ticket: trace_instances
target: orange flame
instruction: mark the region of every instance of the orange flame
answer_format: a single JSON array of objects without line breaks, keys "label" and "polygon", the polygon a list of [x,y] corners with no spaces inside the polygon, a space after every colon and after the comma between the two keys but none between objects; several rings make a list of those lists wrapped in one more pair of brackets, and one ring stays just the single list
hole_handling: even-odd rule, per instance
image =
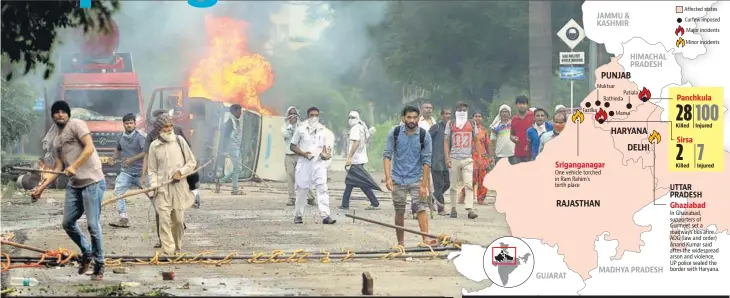
[{"label": "orange flame", "polygon": [[259,96],[273,85],[274,77],[271,65],[264,57],[258,54],[248,53],[246,43],[246,31],[248,24],[242,21],[227,17],[216,18],[210,15],[205,15],[205,24],[208,37],[208,46],[204,58],[199,61],[192,70],[188,78],[189,97],[202,97],[217,101],[229,103],[237,103],[247,109],[266,115],[272,115],[272,112],[262,107]]}]

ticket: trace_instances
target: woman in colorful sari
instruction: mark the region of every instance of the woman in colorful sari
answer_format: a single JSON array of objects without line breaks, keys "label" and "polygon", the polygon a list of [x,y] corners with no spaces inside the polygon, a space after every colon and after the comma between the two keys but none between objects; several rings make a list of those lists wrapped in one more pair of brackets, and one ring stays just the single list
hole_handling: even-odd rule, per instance
[{"label": "woman in colorful sari", "polygon": [[[478,204],[483,204],[487,194],[487,190],[483,185],[483,181],[490,167],[492,154],[491,150],[489,134],[489,130],[484,128],[483,123],[482,125],[483,116],[481,112],[476,112],[472,119],[476,124],[478,128],[478,133],[475,140],[475,145],[472,149],[473,165],[473,180],[475,193]],[[465,199],[463,190],[460,194],[459,203],[463,203]],[[475,198],[467,198],[471,200]]]}]

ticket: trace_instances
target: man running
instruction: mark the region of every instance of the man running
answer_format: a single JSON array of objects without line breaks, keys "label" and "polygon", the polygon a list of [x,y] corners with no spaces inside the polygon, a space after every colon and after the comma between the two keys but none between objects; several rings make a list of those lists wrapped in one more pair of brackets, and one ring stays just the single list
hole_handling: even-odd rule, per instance
[{"label": "man running", "polygon": [[[65,194],[64,213],[62,225],[64,230],[71,239],[81,250],[80,265],[78,274],[85,274],[90,267],[93,259],[94,263],[91,280],[103,280],[105,260],[102,239],[102,230],[100,221],[102,200],[106,185],[101,161],[93,143],[90,130],[84,121],[77,119],[70,119],[71,109],[67,102],[58,100],[51,107],[51,114],[55,124],[48,132],[46,138],[54,140],[52,146],[55,156],[55,162],[54,171],[58,172],[63,171],[70,179]],[[46,188],[57,178],[58,174],[50,174],[47,179],[32,193],[32,199],[38,199]],[[76,223],[84,213],[91,238],[91,244]],[[67,166],[64,171],[64,164]]]},{"label": "man running", "polygon": [[[109,164],[114,165],[117,159],[121,157],[123,159],[120,171],[115,180],[114,189],[114,193],[116,197],[123,195],[133,186],[143,189],[144,185],[141,179],[144,155],[145,157],[145,142],[148,135],[144,132],[136,129],[136,115],[129,113],[122,118],[124,131],[117,141],[117,147]],[[116,222],[109,223],[112,227],[129,228],[129,218],[127,212],[126,203],[126,199],[119,199],[117,203],[120,219]]]},{"label": "man running", "polygon": [[296,191],[295,212],[295,224],[302,224],[306,199],[311,188],[316,188],[317,201],[320,213],[323,219],[323,224],[335,224],[336,220],[332,219],[330,215],[329,198],[327,184],[327,168],[329,164],[328,160],[331,159],[332,149],[327,147],[327,132],[325,127],[319,123],[319,109],[315,107],[310,107],[307,111],[308,118],[305,123],[300,124],[291,140],[290,149],[299,156],[297,162],[295,176]]},{"label": "man running", "polygon": [[[405,106],[401,113],[401,119],[404,125],[399,125],[390,131],[387,138],[383,155],[386,186],[392,193],[392,198],[395,211],[395,225],[404,227],[404,219],[409,193],[412,200],[416,201],[416,212],[420,231],[428,234],[428,218],[429,202],[428,204],[431,159],[432,151],[432,142],[430,134],[418,126],[420,110],[412,106]],[[396,230],[398,245],[404,246],[404,230]],[[423,236],[424,243],[434,244],[436,240]]]},{"label": "man running", "polygon": [[528,110],[529,100],[526,96],[521,95],[516,97],[515,103],[518,111],[517,115],[512,117],[510,130],[510,137],[515,146],[513,158],[513,164],[517,164],[529,161],[529,152],[527,136],[527,129],[531,127],[534,121],[533,112]]}]

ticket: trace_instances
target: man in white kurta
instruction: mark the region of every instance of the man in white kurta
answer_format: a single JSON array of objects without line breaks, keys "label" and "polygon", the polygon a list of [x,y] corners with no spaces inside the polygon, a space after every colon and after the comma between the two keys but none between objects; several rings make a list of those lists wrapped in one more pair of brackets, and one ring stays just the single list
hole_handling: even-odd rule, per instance
[{"label": "man in white kurta", "polygon": [[153,204],[160,219],[159,230],[162,252],[166,254],[173,254],[182,250],[184,210],[192,206],[194,202],[194,195],[190,191],[187,181],[183,176],[188,174],[195,170],[196,160],[190,147],[184,139],[174,134],[171,118],[168,114],[162,114],[157,118],[155,126],[159,132],[159,137],[150,146],[148,157],[148,173],[151,187],[157,187],[173,178],[177,181],[159,187],[155,192]]},{"label": "man in white kurta", "polygon": [[290,148],[298,157],[295,172],[295,182],[296,194],[295,209],[294,213],[295,217],[295,223],[299,224],[303,223],[303,215],[309,191],[313,188],[316,190],[317,204],[324,224],[333,224],[337,221],[330,217],[329,197],[327,186],[327,169],[329,165],[331,157],[331,146],[326,145],[332,140],[328,139],[329,134],[327,129],[319,123],[319,111],[315,106],[307,110],[308,119],[300,124],[293,136],[291,141]]}]

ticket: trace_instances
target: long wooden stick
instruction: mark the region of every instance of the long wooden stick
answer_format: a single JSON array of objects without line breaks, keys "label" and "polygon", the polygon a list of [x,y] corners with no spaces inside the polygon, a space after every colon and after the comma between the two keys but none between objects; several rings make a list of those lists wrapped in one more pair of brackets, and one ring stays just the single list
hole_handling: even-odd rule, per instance
[{"label": "long wooden stick", "polygon": [[49,170],[37,169],[21,167],[12,167],[12,169],[20,171],[24,171],[42,173],[52,174],[61,175],[66,175],[66,173],[64,172],[60,172]]},{"label": "long wooden stick", "polygon": [[[144,194],[155,190],[161,187],[176,181],[175,179],[170,179],[170,180],[162,182],[160,185],[153,187],[146,188],[139,190],[128,192],[122,195],[103,201],[102,206],[104,206],[119,200],[122,199],[140,194]],[[181,179],[183,179],[195,173],[204,168],[212,162],[212,159],[201,166],[197,168],[191,172],[187,174],[182,176]]]},{"label": "long wooden stick", "polygon": [[7,245],[22,249],[24,249],[36,252],[43,253],[47,252],[47,251],[42,249],[18,243],[10,241],[3,240],[1,241],[0,241],[3,245]]}]

